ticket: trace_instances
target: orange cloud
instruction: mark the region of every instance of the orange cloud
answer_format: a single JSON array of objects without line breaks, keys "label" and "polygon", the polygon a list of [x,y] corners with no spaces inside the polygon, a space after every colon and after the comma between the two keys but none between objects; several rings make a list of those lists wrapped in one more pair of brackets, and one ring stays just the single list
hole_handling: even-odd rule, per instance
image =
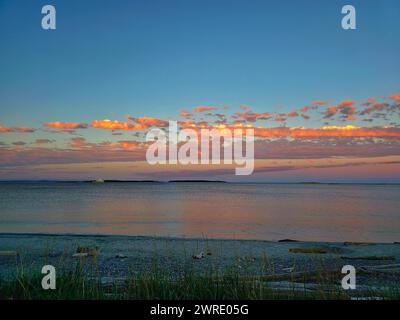
[{"label": "orange cloud", "polygon": [[84,123],[70,122],[65,122],[57,121],[55,122],[49,122],[44,124],[44,126],[49,128],[56,129],[67,130],[84,129],[88,128],[88,124]]},{"label": "orange cloud", "polygon": [[354,116],[356,112],[356,107],[352,105],[344,105],[346,106],[342,106],[340,112],[346,120],[355,120],[355,118]]},{"label": "orange cloud", "polygon": [[91,124],[93,128],[105,129],[110,130],[142,130],[147,128],[149,126],[146,126],[142,124],[137,123],[133,124],[125,122],[121,122],[116,120],[103,119],[105,120],[94,120]]},{"label": "orange cloud", "polygon": [[329,107],[328,107],[324,113],[324,118],[329,118],[333,116],[337,113],[338,109],[336,106],[331,106]]},{"label": "orange cloud", "polygon": [[355,101],[356,100],[345,100],[343,101],[337,105],[338,108],[342,108],[347,107],[354,105]]},{"label": "orange cloud", "polygon": [[294,111],[290,111],[292,112],[284,113],[280,113],[279,116],[282,117],[297,117],[299,116],[298,112]]},{"label": "orange cloud", "polygon": [[311,109],[313,108],[310,106],[305,106],[297,110],[300,112],[304,112],[302,113],[307,112]]},{"label": "orange cloud", "polygon": [[382,111],[387,108],[389,107],[389,105],[385,103],[375,103],[372,105],[370,105],[360,112],[360,115],[364,115],[372,113],[378,111]]},{"label": "orange cloud", "polygon": [[287,121],[287,119],[283,117],[277,117],[273,120],[277,122],[281,122],[282,123]]},{"label": "orange cloud", "polygon": [[36,144],[41,145],[51,143],[53,142],[53,140],[47,139],[37,139],[35,142]]},{"label": "orange cloud", "polygon": [[182,121],[178,121],[178,124],[183,128],[195,127],[195,121],[191,120],[180,120]]},{"label": "orange cloud", "polygon": [[138,148],[136,147],[140,146],[140,142],[131,140],[121,140],[123,141],[118,141],[118,146],[122,148],[123,149],[128,150]]},{"label": "orange cloud", "polygon": [[315,105],[325,105],[329,103],[328,101],[320,100],[318,101],[313,101],[312,104]]},{"label": "orange cloud", "polygon": [[182,110],[180,113],[180,117],[184,118],[188,118],[192,117],[192,114],[186,110]]},{"label": "orange cloud", "polygon": [[395,94],[388,96],[388,98],[396,101],[400,101],[400,93],[396,93],[398,94]]},{"label": "orange cloud", "polygon": [[156,126],[157,127],[164,127],[168,126],[168,121],[155,118],[147,117],[138,117],[140,118],[135,118],[136,123],[140,124],[146,127]]},{"label": "orange cloud", "polygon": [[294,127],[292,128],[287,127],[267,128],[255,128],[255,136],[265,138],[292,138],[296,139],[301,138],[346,137],[356,138],[375,137],[400,137],[400,128],[390,127],[386,128],[382,127],[370,127],[372,128],[365,127],[345,126],[341,127],[337,126],[325,126],[327,127],[315,128]]},{"label": "orange cloud", "polygon": [[364,127],[346,126],[342,127],[336,126],[328,126],[320,128],[291,128],[291,137],[296,138],[310,138],[333,137],[353,137],[351,138],[360,137],[400,137],[400,129],[396,128],[386,128],[376,127],[368,128]]},{"label": "orange cloud", "polygon": [[289,137],[290,135],[290,128],[288,127],[276,127],[274,128],[255,128],[255,129],[254,133],[256,137],[269,138],[278,138]]},{"label": "orange cloud", "polygon": [[272,114],[268,112],[252,112],[248,111],[250,112],[236,112],[234,118],[241,118],[245,120],[250,122],[254,122],[258,120],[265,120],[270,117],[272,116]]},{"label": "orange cloud", "polygon": [[345,100],[335,106],[332,106],[328,107],[324,113],[324,118],[329,118],[337,114],[338,110],[340,112],[346,120],[353,120],[355,119],[353,115],[355,114],[356,108],[354,105],[355,101],[356,100]]},{"label": "orange cloud", "polygon": [[240,108],[245,111],[250,111],[251,109],[251,107],[245,105],[241,105]]},{"label": "orange cloud", "polygon": [[193,108],[193,111],[198,113],[206,111],[210,111],[217,110],[217,108],[213,107],[201,106],[200,106]]},{"label": "orange cloud", "polygon": [[86,143],[86,139],[81,137],[76,137],[71,139],[70,145],[75,148],[79,148],[87,145]]},{"label": "orange cloud", "polygon": [[3,133],[13,132],[12,129],[12,128],[1,127],[0,125],[0,132]]},{"label": "orange cloud", "polygon": [[35,131],[36,130],[32,128],[22,127],[4,127],[0,126],[0,133],[31,133]]}]

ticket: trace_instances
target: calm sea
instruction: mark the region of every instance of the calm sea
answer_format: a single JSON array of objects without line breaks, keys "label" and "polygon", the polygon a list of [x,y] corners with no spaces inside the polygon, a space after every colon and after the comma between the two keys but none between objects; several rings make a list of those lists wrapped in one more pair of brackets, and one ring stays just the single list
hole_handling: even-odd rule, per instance
[{"label": "calm sea", "polygon": [[400,185],[323,185],[301,184],[241,184],[219,183],[184,183],[106,183],[102,184],[84,183],[0,183],[0,233],[56,233],[101,234],[224,238],[276,240],[286,238],[321,241],[366,241],[385,242],[400,241]]}]

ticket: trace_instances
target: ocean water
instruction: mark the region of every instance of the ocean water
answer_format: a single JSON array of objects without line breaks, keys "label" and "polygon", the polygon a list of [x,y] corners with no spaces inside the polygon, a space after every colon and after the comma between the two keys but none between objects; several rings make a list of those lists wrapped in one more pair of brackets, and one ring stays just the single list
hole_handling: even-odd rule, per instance
[{"label": "ocean water", "polygon": [[314,241],[362,241],[385,242],[400,241],[400,185],[339,185],[305,184],[242,184],[220,183],[108,183],[101,184],[87,183],[14,183],[0,183],[0,233],[46,233],[101,234],[220,238],[276,240],[286,238]]}]

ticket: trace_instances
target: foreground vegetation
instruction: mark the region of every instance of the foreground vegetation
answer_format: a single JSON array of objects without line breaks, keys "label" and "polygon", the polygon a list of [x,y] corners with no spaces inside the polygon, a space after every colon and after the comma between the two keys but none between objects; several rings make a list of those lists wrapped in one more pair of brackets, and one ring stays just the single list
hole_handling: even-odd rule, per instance
[{"label": "foreground vegetation", "polygon": [[[61,299],[107,300],[120,299],[167,299],[171,300],[194,299],[209,300],[264,299],[351,299],[349,292],[341,289],[332,273],[323,271],[314,276],[314,286],[311,291],[306,284],[308,279],[304,279],[304,285],[302,289],[300,279],[292,279],[297,283],[291,288],[274,288],[269,285],[274,276],[243,276],[237,269],[233,268],[222,273],[215,272],[197,273],[191,270],[176,278],[172,278],[170,274],[158,268],[144,274],[131,274],[123,279],[115,279],[106,283],[96,276],[96,271],[84,271],[80,266],[74,270],[65,271],[57,275],[56,290],[43,290],[41,285],[42,277],[25,272],[24,269],[19,269],[14,277],[6,279],[0,279],[0,299],[52,299],[56,300]],[[369,291],[359,292],[353,297],[379,299],[400,299],[400,291],[392,287],[378,292]],[[279,276],[275,280],[280,281]]]},{"label": "foreground vegetation", "polygon": [[[101,252],[96,246],[80,246],[68,248],[64,246],[64,251],[47,245],[42,254],[20,251],[0,251],[0,261],[2,268],[0,275],[0,299],[14,300],[19,299],[81,299],[85,300],[142,299],[176,300],[189,299],[209,300],[290,299],[400,299],[399,273],[398,264],[391,262],[396,258],[389,255],[381,256],[352,256],[345,259],[367,259],[370,263],[363,263],[365,267],[357,267],[357,290],[343,290],[341,286],[342,273],[340,268],[345,263],[340,252],[335,255],[337,261],[323,256],[330,250],[338,250],[336,246],[332,248],[328,246],[313,247],[309,246],[284,247],[281,255],[275,254],[275,258],[284,256],[286,260],[276,261],[264,252],[260,254],[243,250],[235,254],[235,248],[227,248],[234,253],[226,259],[215,246],[211,248],[206,241],[200,254],[194,254],[185,248],[169,252],[172,247],[163,248],[168,253],[161,255],[156,246],[148,255],[137,256],[133,259],[122,253]],[[56,266],[56,290],[44,290],[41,285],[43,276],[40,272],[41,267],[48,264]],[[391,260],[381,264],[380,260]],[[286,252],[293,256],[289,259]]]}]

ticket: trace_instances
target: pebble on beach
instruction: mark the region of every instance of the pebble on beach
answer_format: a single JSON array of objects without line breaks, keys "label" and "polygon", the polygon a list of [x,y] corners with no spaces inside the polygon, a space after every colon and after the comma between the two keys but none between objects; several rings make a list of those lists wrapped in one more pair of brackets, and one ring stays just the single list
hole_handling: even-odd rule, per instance
[{"label": "pebble on beach", "polygon": [[87,257],[88,255],[88,253],[86,253],[80,252],[82,253],[77,253],[73,254],[73,257],[81,257],[79,258],[83,257]]}]

